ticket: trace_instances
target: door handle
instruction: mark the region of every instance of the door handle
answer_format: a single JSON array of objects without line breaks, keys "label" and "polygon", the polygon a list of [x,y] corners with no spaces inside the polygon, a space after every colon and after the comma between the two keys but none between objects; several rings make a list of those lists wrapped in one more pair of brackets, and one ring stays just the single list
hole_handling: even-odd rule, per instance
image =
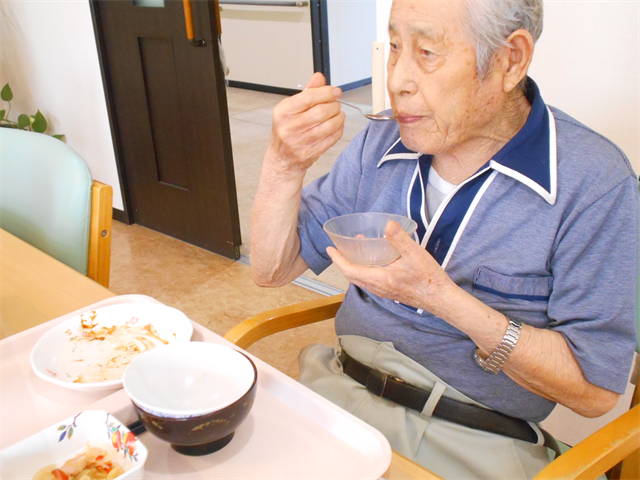
[{"label": "door handle", "polygon": [[191,0],[183,0],[184,14],[185,15],[186,31],[187,38],[190,42],[192,46],[197,47],[201,47],[205,46],[205,39],[195,40],[192,12],[191,5]]}]

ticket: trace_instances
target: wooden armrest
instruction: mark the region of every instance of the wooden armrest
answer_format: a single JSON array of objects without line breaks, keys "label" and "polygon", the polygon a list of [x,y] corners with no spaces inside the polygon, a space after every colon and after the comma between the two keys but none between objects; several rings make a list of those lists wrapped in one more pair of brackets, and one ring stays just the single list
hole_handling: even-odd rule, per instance
[{"label": "wooden armrest", "polygon": [[309,301],[269,311],[259,314],[240,323],[230,330],[224,337],[244,350],[257,341],[270,335],[296,327],[334,318],[344,298],[344,293],[316,300]]},{"label": "wooden armrest", "polygon": [[584,440],[552,462],[537,475],[533,480],[582,479],[594,479],[601,475],[620,462],[640,447],[640,406],[636,406]]},{"label": "wooden armrest", "polygon": [[411,479],[422,480],[444,480],[443,478],[430,471],[413,461],[394,451],[392,451],[392,458],[389,468],[382,478],[389,480],[407,480]]},{"label": "wooden armrest", "polygon": [[91,193],[91,210],[90,225],[89,248],[87,272],[87,276],[98,283],[107,288],[109,287],[110,273],[112,218],[113,190],[111,186],[102,183],[97,181],[93,181]]}]

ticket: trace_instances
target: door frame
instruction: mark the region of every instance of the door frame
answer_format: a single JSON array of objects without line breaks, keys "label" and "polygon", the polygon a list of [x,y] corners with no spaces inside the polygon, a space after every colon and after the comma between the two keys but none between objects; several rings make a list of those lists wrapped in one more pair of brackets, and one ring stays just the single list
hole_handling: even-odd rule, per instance
[{"label": "door frame", "polygon": [[327,85],[331,85],[330,70],[329,41],[327,0],[310,0],[310,8],[312,35],[312,43],[314,71],[323,73],[325,77]]},{"label": "door frame", "polygon": [[122,215],[118,209],[113,209],[113,218],[128,225],[133,224],[133,215],[129,190],[124,163],[120,137],[116,117],[114,113],[115,107],[113,100],[112,88],[108,73],[108,65],[106,60],[105,43],[98,20],[98,13],[96,5],[96,0],[89,0],[89,4],[96,43],[102,81],[110,129],[115,156],[117,170],[122,198],[124,215]]},{"label": "door frame", "polygon": [[[105,43],[99,23],[99,0],[89,0],[93,28],[96,41],[99,62],[110,128],[123,204],[123,211],[113,209],[115,219],[129,225],[134,224],[133,209],[121,145],[120,133],[115,113],[115,103],[113,99],[112,86],[110,80],[109,69],[105,49]],[[217,82],[217,93],[220,117],[220,121],[223,127],[222,137],[224,161],[226,165],[231,165],[232,169],[226,169],[229,175],[234,176],[234,171],[227,99],[224,80],[225,76],[222,69],[218,41],[213,41],[211,46],[217,78],[223,81]],[[212,40],[219,38],[216,15],[217,7],[215,0],[206,0],[208,5],[209,19],[208,23],[210,27]],[[237,194],[233,188],[232,196],[229,200],[231,205],[235,205],[237,211]]]}]

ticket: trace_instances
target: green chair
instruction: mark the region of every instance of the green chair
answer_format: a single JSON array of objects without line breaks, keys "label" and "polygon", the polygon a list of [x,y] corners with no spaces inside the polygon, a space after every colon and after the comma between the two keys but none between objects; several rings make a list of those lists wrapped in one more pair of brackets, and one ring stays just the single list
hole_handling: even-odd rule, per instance
[{"label": "green chair", "polygon": [[0,128],[0,227],[108,288],[109,281],[112,207],[112,187],[93,181],[88,167],[82,158],[63,142],[46,135],[16,129]]}]

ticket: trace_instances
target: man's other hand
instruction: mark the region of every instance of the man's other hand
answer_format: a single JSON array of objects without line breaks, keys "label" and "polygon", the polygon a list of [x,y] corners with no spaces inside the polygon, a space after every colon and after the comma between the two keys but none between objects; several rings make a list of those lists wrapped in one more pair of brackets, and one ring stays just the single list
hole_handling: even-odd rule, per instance
[{"label": "man's other hand", "polygon": [[354,264],[350,262],[333,247],[328,247],[327,252],[334,263],[351,283],[381,297],[390,299],[408,305],[428,311],[437,316],[444,314],[448,310],[446,293],[449,289],[457,287],[442,268],[428,252],[403,231],[398,222],[390,222],[386,228],[386,237],[394,248],[400,253],[401,257],[391,264],[384,267],[368,267]]},{"label": "man's other hand", "polygon": [[324,76],[320,73],[315,73],[310,80],[303,91],[282,101],[273,109],[273,124],[268,155],[271,153],[285,170],[305,171],[323,154],[340,139],[343,133],[345,115],[341,110],[340,105],[336,100],[342,93],[339,88],[327,85]]}]

